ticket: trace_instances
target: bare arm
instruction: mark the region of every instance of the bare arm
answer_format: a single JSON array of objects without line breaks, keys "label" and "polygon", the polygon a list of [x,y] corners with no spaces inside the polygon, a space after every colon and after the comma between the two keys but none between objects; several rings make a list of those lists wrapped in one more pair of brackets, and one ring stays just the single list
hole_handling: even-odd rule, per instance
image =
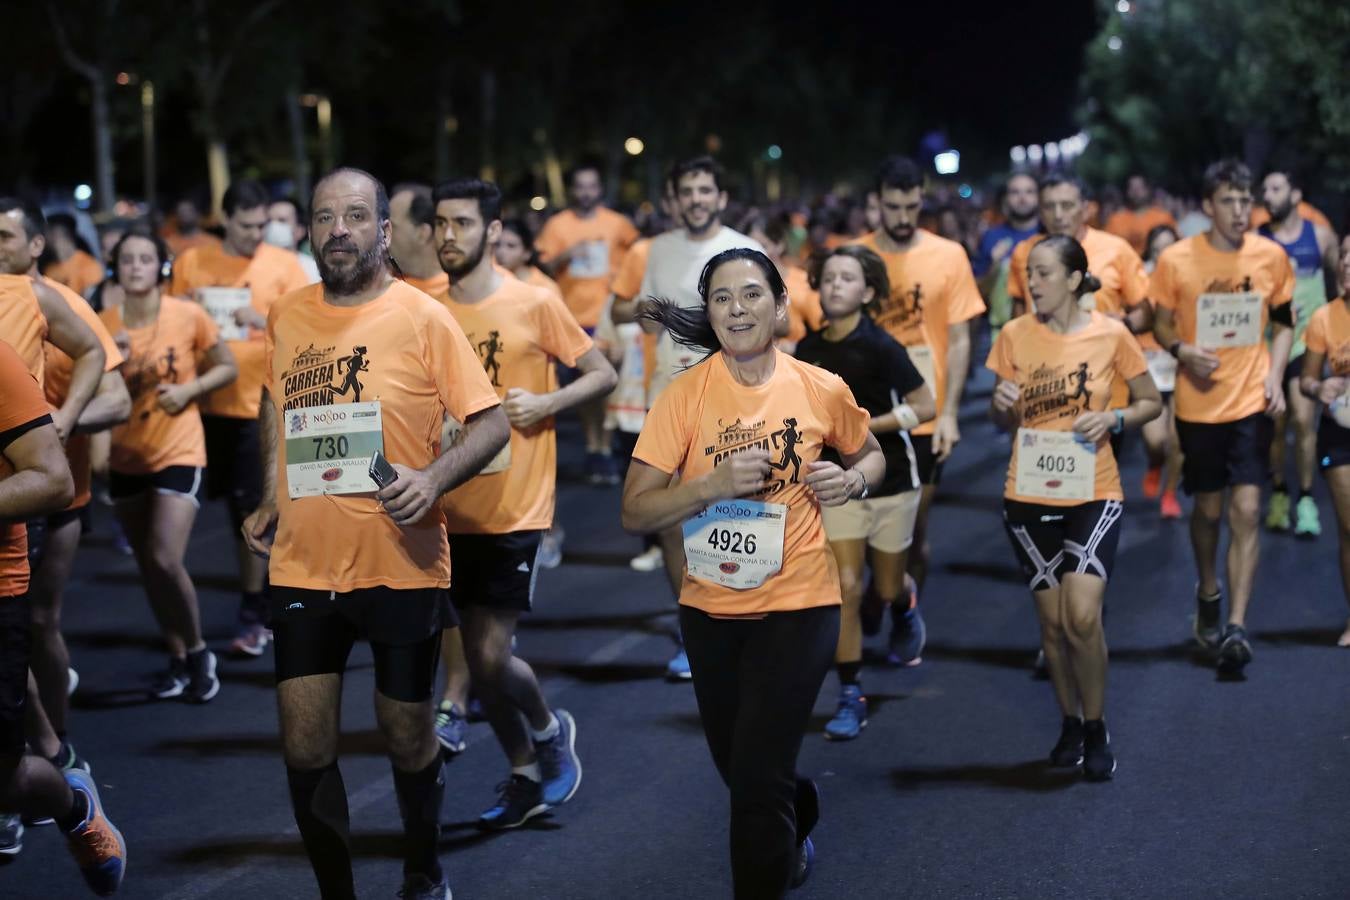
[{"label": "bare arm", "polygon": [[394,521],[402,525],[418,522],[443,495],[477,474],[510,440],[510,424],[502,405],[496,405],[469,416],[459,438],[451,447],[443,447],[441,454],[422,470],[391,462],[398,475],[397,479],[376,493],[376,497]]},{"label": "bare arm", "polygon": [[268,389],[264,387],[261,393],[258,425],[260,450],[259,463],[261,470],[261,498],[258,508],[247,517],[241,528],[245,542],[251,551],[260,556],[269,556],[278,516],[277,509],[277,478],[276,471],[278,444],[276,410]]},{"label": "bare arm", "polygon": [[130,397],[120,372],[103,372],[93,398],[85,407],[78,420],[76,430],[81,433],[92,433],[102,431],[124,422],[129,418],[131,409]]},{"label": "bare arm", "polygon": [[546,394],[534,394],[519,388],[509,389],[504,399],[503,407],[512,426],[520,429],[527,428],[557,413],[609,393],[617,383],[617,375],[613,367],[597,347],[593,346],[578,359],[576,367],[583,373],[577,380],[566,386]]},{"label": "bare arm", "polygon": [[1315,226],[1315,233],[1322,253],[1323,271],[1328,297],[1337,297],[1339,287],[1338,278],[1340,254],[1338,241],[1334,232],[1322,226]]},{"label": "bare arm", "polygon": [[0,481],[0,520],[21,521],[61,510],[74,498],[74,485],[58,434],[53,425],[46,424],[31,429],[9,443],[2,452],[15,471]]},{"label": "bare arm", "polygon": [[32,286],[38,299],[41,310],[48,323],[48,341],[72,358],[73,368],[65,401],[57,412],[53,414],[53,422],[63,442],[74,430],[76,424],[85,407],[94,396],[104,373],[106,355],[97,336],[77,315],[60,295],[48,286],[35,282]]},{"label": "bare arm", "polygon": [[177,415],[193,401],[234,381],[237,376],[237,367],[232,353],[224,342],[218,342],[203,355],[210,368],[187,384],[163,385],[159,387],[159,405],[172,415]]},{"label": "bare arm", "polygon": [[1127,310],[1123,320],[1133,334],[1143,334],[1152,330],[1153,320],[1153,311],[1151,305],[1146,299]]},{"label": "bare arm", "polygon": [[958,413],[968,372],[970,354],[969,321],[951,324],[948,329],[948,348],[945,362],[947,379],[946,391],[933,434],[933,451],[939,461],[946,461],[960,439]]},{"label": "bare arm", "polygon": [[[934,395],[925,382],[905,395],[904,401],[913,411],[920,423],[932,420],[936,414],[936,405]],[[893,433],[906,430],[893,411],[872,418],[869,427],[873,433]]]}]

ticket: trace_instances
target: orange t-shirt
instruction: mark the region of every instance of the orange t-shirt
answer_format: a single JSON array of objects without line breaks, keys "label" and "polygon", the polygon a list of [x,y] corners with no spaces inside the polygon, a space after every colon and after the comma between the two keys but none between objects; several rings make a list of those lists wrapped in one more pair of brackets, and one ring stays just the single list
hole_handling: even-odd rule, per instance
[{"label": "orange t-shirt", "polygon": [[534,242],[542,260],[548,261],[579,244],[585,244],[558,275],[557,281],[564,300],[578,322],[585,327],[595,328],[609,293],[610,275],[617,267],[628,249],[639,237],[638,231],[626,217],[605,207],[598,207],[590,217],[584,219],[571,209],[560,211],[547,221]]},{"label": "orange t-shirt", "polygon": [[280,297],[269,313],[265,339],[266,385],[277,411],[277,504],[280,517],[270,561],[270,581],[277,585],[342,592],[377,586],[405,589],[449,587],[450,561],[443,514],[437,504],[416,524],[400,526],[378,505],[373,482],[369,493],[290,498],[287,485],[284,419],[293,410],[336,404],[377,401],[381,404],[384,455],[390,462],[422,470],[437,457],[446,412],[462,422],[499,402],[476,353],[449,312],[438,302],[401,281],[394,281],[380,297],[354,308],[327,304],[321,282]]},{"label": "orange t-shirt", "polygon": [[30,373],[41,385],[45,382],[45,359],[44,342],[48,333],[48,324],[33,288],[33,279],[25,275],[0,274],[0,339],[9,344],[17,353]]},{"label": "orange t-shirt", "polygon": [[[1331,231],[1335,231],[1326,215],[1306,201],[1301,201],[1296,207],[1301,218],[1312,221],[1315,225],[1319,225]],[[1248,229],[1253,231],[1270,222],[1270,213],[1264,206],[1257,204],[1252,212]]]},{"label": "orange t-shirt", "polygon": [[[1304,335],[1308,350],[1323,354],[1333,376],[1350,376],[1350,312],[1345,298],[1339,298],[1319,307],[1313,314]],[[1321,377],[1321,373],[1306,372],[1305,374]]]},{"label": "orange t-shirt", "polygon": [[775,370],[766,384],[750,387],[735,381],[720,352],[675,377],[649,410],[633,455],[652,467],[690,482],[709,474],[728,455],[758,447],[769,451],[775,466],[770,487],[752,499],[788,506],[781,569],[756,588],[737,590],[684,577],[679,602],[714,615],[752,615],[840,604],[838,572],[822,526],[819,503],[805,481],[808,464],[818,460],[826,444],[846,455],[857,452],[866,441],[870,416],[857,405],[848,386],[836,375],[775,350]]},{"label": "orange t-shirt", "polygon": [[175,229],[167,229],[162,230],[162,235],[171,253],[175,257],[180,256],[188,250],[199,247],[210,247],[218,249],[222,246],[221,239],[209,232],[199,230],[189,235],[182,234]]},{"label": "orange t-shirt", "polygon": [[109,467],[119,473],[133,475],[151,474],[172,466],[206,466],[206,452],[204,434],[197,400],[176,415],[170,415],[158,405],[158,386],[190,383],[197,376],[198,368],[206,353],[220,341],[215,323],[198,304],[162,294],[156,322],[138,328],[126,328],[120,305],[99,313],[107,329],[115,333],[125,330],[132,343],[122,371],[133,404],[129,421],[112,429]]},{"label": "orange t-shirt", "polygon": [[[515,279],[503,278],[498,291],[476,304],[457,303],[447,295],[439,298],[458,322],[500,398],[512,387],[542,395],[558,389],[554,358],[572,367],[594,344],[581,328],[558,296]],[[552,417],[524,430],[510,429],[510,465],[505,471],[477,475],[441,499],[449,534],[495,534],[551,528],[555,502],[556,470],[556,437]]]},{"label": "orange t-shirt", "polygon": [[620,300],[631,301],[640,291],[646,268],[651,245],[651,238],[642,238],[634,243],[624,255],[610,282],[609,290]]},{"label": "orange t-shirt", "polygon": [[561,300],[563,296],[558,282],[553,279],[536,266],[530,266],[527,277],[521,280],[528,285],[550,292]]},{"label": "orange t-shirt", "polygon": [[795,343],[805,337],[809,330],[814,331],[820,330],[824,325],[824,318],[819,293],[811,288],[806,270],[794,265],[785,267],[783,273],[789,299],[788,310],[789,330],[785,340]]},{"label": "orange t-shirt", "polygon": [[[958,243],[919,229],[913,247],[906,252],[892,253],[879,250],[876,233],[869,234],[855,242],[876,252],[885,262],[890,282],[890,297],[879,304],[875,320],[905,347],[927,346],[931,353],[935,383],[933,387],[938,411],[943,410],[947,378],[948,329],[952,325],[968,321],[982,315],[986,308],[977,286],[966,250]],[[935,421],[929,421],[912,430],[912,434],[927,435],[935,431]]]},{"label": "orange t-shirt", "polygon": [[[72,310],[96,335],[105,353],[105,372],[115,371],[123,362],[123,356],[97,314],[85,299],[69,288],[49,279],[44,279],[48,286],[60,294]],[[67,509],[78,509],[89,502],[91,494],[90,434],[78,433],[68,437],[65,450],[75,486],[75,498]],[[44,345],[45,367],[44,393],[52,408],[60,408],[65,402],[73,373],[73,360],[53,344],[47,341]]]},{"label": "orange t-shirt", "polygon": [[[0,340],[0,435],[19,429],[50,414],[40,386],[24,361],[13,347]],[[21,596],[27,591],[29,582],[26,527],[22,521],[0,522],[0,597]],[[14,474],[15,468],[5,454],[9,439],[0,448],[0,482]],[[11,439],[22,436],[16,433]]]},{"label": "orange t-shirt", "polygon": [[[1291,261],[1281,244],[1257,235],[1247,235],[1237,252],[1222,252],[1213,247],[1204,233],[1171,244],[1160,255],[1150,281],[1149,295],[1154,303],[1173,312],[1177,336],[1183,342],[1195,344],[1197,333],[1197,303],[1201,294],[1257,291],[1262,297],[1261,328],[1263,334],[1269,322],[1269,309],[1292,302],[1295,275]],[[1265,410],[1264,381],[1269,372],[1270,358],[1264,339],[1249,346],[1216,349],[1220,363],[1210,379],[1199,379],[1183,366],[1178,367],[1174,397],[1177,417],[1189,422],[1216,423],[1235,421]]]},{"label": "orange t-shirt", "polygon": [[429,278],[418,278],[404,275],[404,282],[433,297],[437,297],[449,289],[449,275],[443,271]]},{"label": "orange t-shirt", "polygon": [[1108,218],[1104,226],[1104,230],[1127,241],[1137,255],[1144,253],[1147,235],[1155,227],[1166,224],[1176,230],[1178,224],[1171,213],[1159,206],[1149,206],[1140,211],[1124,208],[1116,211]]},{"label": "orange t-shirt", "polygon": [[106,275],[106,267],[90,254],[77,249],[68,260],[51,263],[43,273],[48,278],[68,287],[82,296],[87,290],[103,281]]},{"label": "orange t-shirt", "polygon": [[[247,288],[251,291],[250,303],[253,309],[264,317],[277,298],[310,282],[295,253],[265,243],[260,244],[252,258],[226,254],[222,245],[204,245],[190,249],[174,262],[171,294],[201,302],[197,292],[201,288],[222,287]],[[248,340],[226,340],[238,367],[237,380],[205,397],[200,411],[205,415],[249,419],[258,417],[260,392],[263,385],[264,359],[262,330],[250,328]]]},{"label": "orange t-shirt", "polygon": [[[1089,325],[1076,332],[1062,335],[1045,326],[1036,316],[1019,316],[1003,327],[985,365],[1002,379],[1014,382],[1022,389],[1021,427],[1052,431],[1071,431],[1075,420],[1086,411],[1101,412],[1110,408],[1112,384],[1128,381],[1148,371],[1144,355],[1128,329],[1120,322],[1093,311]],[[1123,499],[1118,467],[1107,435],[1096,447],[1094,500]],[[1019,442],[1014,438],[1004,497],[1017,501],[1057,506],[1076,505],[1082,501],[1020,496],[1015,489]]]}]

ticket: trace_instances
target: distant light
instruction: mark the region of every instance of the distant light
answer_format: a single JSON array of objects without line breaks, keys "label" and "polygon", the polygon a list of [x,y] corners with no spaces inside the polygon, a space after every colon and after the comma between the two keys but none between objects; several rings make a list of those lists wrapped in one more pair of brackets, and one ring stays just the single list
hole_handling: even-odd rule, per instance
[{"label": "distant light", "polygon": [[126,72],[118,72],[115,77],[115,80],[118,85],[125,86],[131,83],[132,77],[130,73]]},{"label": "distant light", "polygon": [[1044,155],[1047,160],[1052,162],[1057,160],[1060,155],[1059,147],[1057,143],[1051,142],[1044,145]]},{"label": "distant light", "polygon": [[87,184],[80,184],[75,187],[73,193],[74,199],[79,202],[87,202],[92,198],[93,190],[91,186]]},{"label": "distant light", "polygon": [[311,93],[312,94],[304,94],[299,97],[299,101],[301,105],[310,108],[317,107],[319,100],[319,96]]},{"label": "distant light", "polygon": [[780,146],[776,144],[768,146],[766,153],[769,160],[779,160],[782,156],[782,150]]},{"label": "distant light", "polygon": [[457,133],[459,125],[457,117],[453,115],[448,115],[444,121],[444,128],[446,133],[452,135]]},{"label": "distant light", "polygon": [[547,202],[546,198],[540,195],[535,195],[530,201],[530,206],[533,211],[541,211],[545,210],[547,206]]},{"label": "distant light", "polygon": [[1107,42],[1108,49],[1114,52],[1119,52],[1123,46],[1123,42],[1120,36],[1116,35],[1112,35]]},{"label": "distant light", "polygon": [[973,193],[972,187],[968,184],[962,183],[958,188],[958,195],[964,199],[969,199]]},{"label": "distant light", "polygon": [[958,151],[954,149],[950,149],[934,155],[934,165],[938,174],[945,175],[955,174],[959,171],[960,161],[960,155]]},{"label": "distant light", "polygon": [[708,134],[705,139],[705,147],[708,153],[713,154],[720,152],[722,145],[722,140],[718,134]]},{"label": "distant light", "polygon": [[639,137],[628,137],[624,143],[624,148],[627,153],[632,156],[637,156],[643,153],[645,148],[644,142]]},{"label": "distant light", "polygon": [[1122,14],[1128,14],[1132,8],[1129,0],[1119,0],[1116,4],[1116,10]]},{"label": "distant light", "polygon": [[1027,157],[1027,149],[1023,146],[1019,145],[1011,148],[1010,153],[1010,158],[1013,163],[1022,163],[1026,161]]},{"label": "distant light", "polygon": [[1034,163],[1039,163],[1043,156],[1043,151],[1041,145],[1035,144],[1027,146],[1027,154],[1028,160]]}]

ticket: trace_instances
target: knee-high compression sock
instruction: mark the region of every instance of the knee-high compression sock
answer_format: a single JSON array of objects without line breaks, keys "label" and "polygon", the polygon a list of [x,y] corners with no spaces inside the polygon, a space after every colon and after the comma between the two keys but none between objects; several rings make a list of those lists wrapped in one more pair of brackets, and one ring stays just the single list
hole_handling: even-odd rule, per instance
[{"label": "knee-high compression sock", "polygon": [[294,815],[308,856],[318,882],[323,900],[355,900],[351,860],[349,816],[345,786],[336,762],[314,770],[300,770],[287,767],[287,775]]},{"label": "knee-high compression sock", "polygon": [[424,875],[433,883],[439,883],[444,879],[438,856],[438,845],[440,833],[440,813],[444,792],[444,783],[442,761],[439,753],[435,760],[420,772],[406,773],[393,766],[394,784],[405,833],[404,876],[419,873]]}]

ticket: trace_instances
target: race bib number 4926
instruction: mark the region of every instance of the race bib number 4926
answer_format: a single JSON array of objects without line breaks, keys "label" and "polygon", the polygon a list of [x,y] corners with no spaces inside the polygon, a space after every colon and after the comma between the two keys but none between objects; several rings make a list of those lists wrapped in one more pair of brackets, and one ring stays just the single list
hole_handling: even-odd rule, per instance
[{"label": "race bib number 4926", "polygon": [[369,460],[376,450],[383,452],[382,421],[379,401],[292,409],[284,413],[284,442],[288,496],[293,499],[318,495],[368,493],[378,489],[369,476]]},{"label": "race bib number 4926", "polygon": [[757,587],[782,568],[787,505],[737,499],[721,501],[710,505],[682,525],[688,574],[697,580],[741,590]]},{"label": "race bib number 4926", "polygon": [[1015,490],[1018,496],[1042,499],[1088,501],[1093,499],[1095,490],[1096,447],[1070,431],[1056,431],[1022,428],[1017,433],[1017,465],[1015,473]]}]

